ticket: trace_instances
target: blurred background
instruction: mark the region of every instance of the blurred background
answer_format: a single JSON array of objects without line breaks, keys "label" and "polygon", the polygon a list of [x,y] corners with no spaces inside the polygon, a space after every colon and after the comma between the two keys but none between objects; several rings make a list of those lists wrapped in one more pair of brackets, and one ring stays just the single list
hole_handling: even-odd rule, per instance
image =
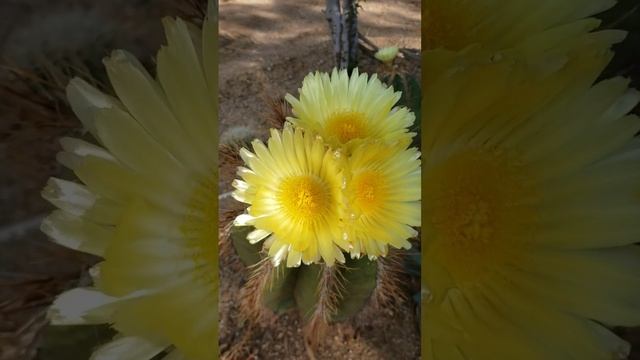
[{"label": "blurred background", "polygon": [[1,0],[0,5],[0,360],[55,359],[87,359],[96,340],[112,335],[107,327],[89,327],[80,330],[64,327],[46,328],[45,310],[55,295],[66,289],[89,282],[85,272],[98,259],[52,244],[39,230],[41,220],[52,209],[39,193],[50,176],[72,178],[70,173],[56,163],[55,156],[59,149],[58,138],[62,136],[83,136],[79,122],[72,114],[65,100],[64,88],[71,76],[82,76],[101,88],[109,91],[101,61],[114,48],[126,48],[148,65],[153,65],[153,57],[164,38],[160,18],[167,15],[196,16],[191,2],[155,0],[69,0],[55,1],[33,0]]}]

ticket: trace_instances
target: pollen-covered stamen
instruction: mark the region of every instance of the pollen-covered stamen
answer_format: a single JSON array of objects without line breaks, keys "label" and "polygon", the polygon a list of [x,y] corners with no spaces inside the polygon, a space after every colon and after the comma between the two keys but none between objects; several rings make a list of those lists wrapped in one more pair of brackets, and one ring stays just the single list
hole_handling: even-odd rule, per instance
[{"label": "pollen-covered stamen", "polygon": [[364,214],[371,214],[382,207],[385,202],[386,196],[386,190],[384,184],[384,175],[374,171],[366,171],[354,176],[351,186],[354,192],[354,204],[357,208],[357,210]]},{"label": "pollen-covered stamen", "polygon": [[342,111],[331,114],[327,120],[326,124],[328,133],[334,136],[343,144],[344,144],[353,139],[367,137],[366,124],[365,116],[363,113],[350,111]]},{"label": "pollen-covered stamen", "polygon": [[328,187],[323,181],[316,177],[311,175],[303,175],[301,176],[295,176],[284,179],[281,184],[278,194],[278,199],[287,215],[298,220],[305,222],[310,222],[319,216],[325,214],[328,209],[331,202],[331,195]]},{"label": "pollen-covered stamen", "polygon": [[472,189],[456,189],[446,194],[438,205],[438,211],[433,218],[433,222],[447,238],[450,245],[463,251],[475,246],[482,246],[490,241],[491,237],[494,232],[494,217],[495,206],[492,206],[491,200],[483,199],[483,196],[472,191],[464,192]]},{"label": "pollen-covered stamen", "polygon": [[532,201],[535,195],[523,173],[524,169],[515,162],[505,156],[491,152],[474,149],[454,155],[442,164],[426,174],[426,183],[425,204],[437,246],[441,251],[449,272],[458,280],[468,280],[478,277],[491,264],[502,263],[510,258],[518,257],[531,234],[531,229],[535,215],[535,208]]}]

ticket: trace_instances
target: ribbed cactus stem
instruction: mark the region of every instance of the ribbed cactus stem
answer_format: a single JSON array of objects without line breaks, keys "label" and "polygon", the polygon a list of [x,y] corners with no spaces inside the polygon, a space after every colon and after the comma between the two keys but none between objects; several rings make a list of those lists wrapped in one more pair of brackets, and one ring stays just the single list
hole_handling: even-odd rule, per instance
[{"label": "ribbed cactus stem", "polygon": [[378,259],[377,264],[377,272],[376,287],[374,291],[372,300],[375,306],[380,307],[388,307],[400,304],[407,299],[406,291],[404,284],[406,283],[404,265],[405,252],[400,250],[391,250],[387,256]]},{"label": "ribbed cactus stem", "polygon": [[330,267],[325,265],[321,265],[317,286],[317,302],[313,311],[308,318],[308,322],[305,328],[305,336],[310,344],[316,344],[324,333],[330,321],[337,312],[339,303],[345,290],[344,285],[344,278],[340,269],[340,265]]},{"label": "ribbed cactus stem", "polygon": [[249,267],[250,275],[247,281],[240,291],[240,303],[241,315],[244,321],[259,322],[269,317],[270,314],[263,304],[265,291],[269,286],[272,281],[272,277],[276,274],[272,263],[269,258],[263,258],[261,261]]},{"label": "ribbed cactus stem", "polygon": [[[247,314],[246,319],[258,319],[263,316],[261,308],[271,309],[276,314],[295,307],[299,310],[305,323],[309,324],[307,332],[317,339],[322,333],[322,329],[331,322],[344,321],[355,315],[368,303],[377,285],[378,263],[365,258],[357,259],[347,258],[345,264],[337,264],[330,267],[323,264],[302,265],[290,269],[283,264],[277,267],[273,267],[261,244],[250,244],[245,238],[254,228],[242,226],[231,228],[230,239],[240,259],[251,270],[251,275],[242,288],[245,306],[240,309]],[[384,271],[392,273],[393,266],[387,266]],[[391,289],[393,285],[389,284],[384,289]],[[395,289],[389,295],[395,297]],[[396,278],[390,278],[391,283]]]}]

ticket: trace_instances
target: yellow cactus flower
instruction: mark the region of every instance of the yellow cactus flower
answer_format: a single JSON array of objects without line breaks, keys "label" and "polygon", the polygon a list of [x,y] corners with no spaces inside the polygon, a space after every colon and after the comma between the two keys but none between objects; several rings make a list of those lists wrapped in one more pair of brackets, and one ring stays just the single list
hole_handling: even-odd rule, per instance
[{"label": "yellow cactus flower", "polygon": [[414,148],[406,150],[402,144],[391,146],[378,142],[364,144],[356,148],[348,161],[349,177],[345,191],[349,212],[345,221],[345,231],[352,247],[350,253],[355,257],[366,255],[373,259],[387,254],[388,246],[409,249],[412,245],[406,240],[418,234],[411,226],[420,226],[421,178],[419,152]]},{"label": "yellow cactus flower", "polygon": [[414,134],[407,132],[415,119],[414,114],[405,107],[394,107],[401,97],[400,92],[395,92],[380,81],[375,74],[369,77],[365,74],[360,74],[356,68],[350,77],[346,70],[337,71],[335,68],[331,74],[317,72],[306,76],[300,92],[300,100],[287,93],[286,100],[291,104],[294,117],[287,118],[293,125],[321,135],[331,147],[338,149],[343,148],[349,151],[360,142],[367,139],[380,140],[391,143],[399,141],[409,142]]},{"label": "yellow cactus flower", "polygon": [[633,137],[640,129],[640,118],[628,114],[640,101],[640,93],[628,88],[628,80],[616,78],[593,84],[603,64],[561,70],[546,77],[540,77],[514,59],[488,59],[457,64],[450,72],[430,72],[435,76],[424,91],[426,128],[423,139],[423,287],[423,349],[426,359],[599,359],[626,358],[630,346],[605,326],[635,326],[640,324],[640,248],[636,245],[640,232],[637,221],[640,216],[640,173],[637,165],[640,160],[640,145]]},{"label": "yellow cactus flower", "polygon": [[286,126],[281,132],[272,129],[271,136],[266,145],[257,139],[252,143],[254,153],[242,148],[240,154],[247,166],[239,169],[238,174],[244,180],[234,180],[233,185],[235,189],[233,196],[236,200],[249,204],[246,214],[238,215],[234,225],[241,226],[251,225],[257,228],[247,236],[252,244],[266,239],[264,244],[277,267],[285,258],[287,267],[296,267],[302,264],[318,263],[322,258],[329,267],[337,261],[345,262],[343,251],[348,249],[347,240],[341,229],[341,220],[343,216],[342,188],[345,180],[335,152],[327,148],[322,139],[299,128],[294,130],[291,126]]},{"label": "yellow cactus flower", "polygon": [[157,81],[153,78],[133,56],[123,51],[116,51],[105,62],[109,77],[119,99],[107,96],[81,79],[73,79],[66,90],[73,109],[84,125],[98,141],[98,145],[79,139],[64,138],[58,160],[76,173],[80,183],[52,178],[42,195],[59,208],[43,221],[42,230],[60,244],[104,258],[91,272],[94,282],[93,287],[73,289],[58,296],[49,313],[53,324],[109,323],[120,333],[113,341],[97,349],[91,359],[177,359],[208,360],[218,356],[217,271],[217,114],[216,103],[215,22],[211,18],[205,22],[201,39],[183,20],[165,19],[164,24],[168,45],[161,49],[157,58]]}]

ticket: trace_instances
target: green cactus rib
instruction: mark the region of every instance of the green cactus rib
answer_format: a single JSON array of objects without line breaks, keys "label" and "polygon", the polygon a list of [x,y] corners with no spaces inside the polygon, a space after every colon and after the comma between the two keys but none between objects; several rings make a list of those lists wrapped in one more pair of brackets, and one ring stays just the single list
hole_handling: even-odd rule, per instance
[{"label": "green cactus rib", "polygon": [[377,282],[377,263],[366,258],[359,259],[347,259],[345,266],[339,269],[343,278],[343,285],[344,289],[336,312],[331,319],[334,321],[344,321],[358,313],[364,307],[376,288]]},{"label": "green cactus rib", "polygon": [[294,269],[282,265],[272,269],[267,285],[263,290],[262,302],[268,308],[277,313],[280,313],[295,307],[295,301],[293,296],[293,292],[297,279],[298,272]]}]

